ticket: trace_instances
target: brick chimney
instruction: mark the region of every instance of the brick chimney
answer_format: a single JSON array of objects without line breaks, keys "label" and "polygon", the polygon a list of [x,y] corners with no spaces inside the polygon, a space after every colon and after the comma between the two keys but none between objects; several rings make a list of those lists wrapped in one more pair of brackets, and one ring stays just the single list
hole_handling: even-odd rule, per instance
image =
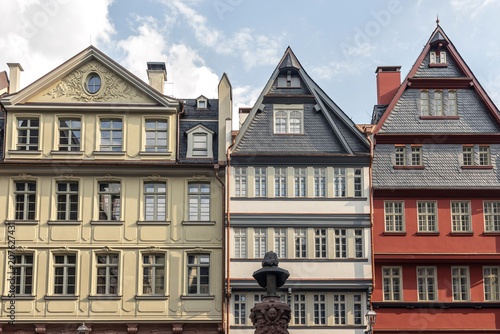
[{"label": "brick chimney", "polygon": [[147,62],[147,72],[149,81],[149,85],[151,86],[162,94],[164,94],[164,85],[167,80],[167,76],[166,67],[164,62]]},{"label": "brick chimney", "polygon": [[8,66],[10,70],[9,75],[10,80],[9,87],[9,94],[17,93],[19,91],[20,87],[20,72],[24,70],[23,69],[22,66],[18,63],[7,63]]},{"label": "brick chimney", "polygon": [[401,78],[400,73],[401,66],[378,66],[375,73],[377,73],[377,105],[388,105],[396,93],[401,84]]}]

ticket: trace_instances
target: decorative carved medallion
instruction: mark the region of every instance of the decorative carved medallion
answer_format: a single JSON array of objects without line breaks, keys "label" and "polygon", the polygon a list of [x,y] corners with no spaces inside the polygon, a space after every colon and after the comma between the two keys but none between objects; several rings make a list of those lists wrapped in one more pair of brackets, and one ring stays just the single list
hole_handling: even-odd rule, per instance
[{"label": "decorative carved medallion", "polygon": [[[106,102],[119,99],[128,99],[145,98],[145,96],[134,87],[113,72],[108,68],[96,60],[92,60],[66,76],[52,89],[43,95],[56,99],[63,97],[69,98],[76,101],[83,102]],[[101,79],[101,87],[95,94],[91,94],[86,88],[86,82],[90,74],[97,73]]]}]

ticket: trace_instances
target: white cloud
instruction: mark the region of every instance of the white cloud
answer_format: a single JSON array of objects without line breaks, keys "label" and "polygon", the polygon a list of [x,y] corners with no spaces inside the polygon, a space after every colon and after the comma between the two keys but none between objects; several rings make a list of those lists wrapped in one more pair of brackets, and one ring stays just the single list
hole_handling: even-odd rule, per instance
[{"label": "white cloud", "polygon": [[112,2],[111,0],[54,0],[31,0],[27,1],[6,1],[2,3],[2,20],[0,20],[0,48],[0,69],[5,67],[6,62],[20,62],[25,71],[21,77],[21,88],[37,79],[80,51],[89,46],[91,35],[93,44],[97,46],[109,42],[114,33],[114,29],[109,19],[109,7]]},{"label": "white cloud", "polygon": [[492,0],[451,0],[451,5],[453,9],[458,13],[460,17],[464,16],[474,18],[488,7],[490,6],[497,6],[499,2]]},{"label": "white cloud", "polygon": [[263,88],[257,88],[250,86],[243,86],[239,87],[233,87],[233,129],[236,130],[238,129],[238,118],[239,108],[246,107],[253,107]]},{"label": "white cloud", "polygon": [[313,78],[322,79],[331,79],[338,75],[343,76],[347,74],[360,73],[360,66],[357,66],[356,63],[343,61],[341,62],[332,62],[326,65],[318,66],[313,66],[310,71]]}]

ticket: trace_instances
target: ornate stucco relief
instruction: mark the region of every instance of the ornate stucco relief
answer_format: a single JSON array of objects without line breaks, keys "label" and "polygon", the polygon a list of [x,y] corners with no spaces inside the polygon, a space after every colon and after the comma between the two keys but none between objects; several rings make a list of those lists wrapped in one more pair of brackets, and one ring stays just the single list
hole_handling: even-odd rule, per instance
[{"label": "ornate stucco relief", "polygon": [[[147,97],[105,66],[97,61],[94,60],[87,63],[64,77],[58,84],[43,95],[43,97],[48,97],[52,99],[61,99],[82,102],[104,102],[123,101],[125,100],[133,102],[141,101],[146,102],[152,102]],[[97,73],[101,79],[101,88],[94,94],[89,93],[85,87],[87,79],[91,73]]]}]

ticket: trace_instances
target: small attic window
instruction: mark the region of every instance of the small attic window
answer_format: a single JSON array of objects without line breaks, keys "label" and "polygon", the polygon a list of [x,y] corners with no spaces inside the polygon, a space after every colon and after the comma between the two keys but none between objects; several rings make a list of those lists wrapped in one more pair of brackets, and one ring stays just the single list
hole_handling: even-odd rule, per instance
[{"label": "small attic window", "polygon": [[300,80],[297,74],[293,73],[293,75],[291,70],[288,70],[286,76],[279,76],[278,79],[278,88],[300,88]]},{"label": "small attic window", "polygon": [[101,86],[101,81],[100,76],[96,73],[91,73],[88,77],[86,84],[88,92],[92,94],[94,94],[98,92]]},{"label": "small attic window", "polygon": [[212,146],[214,132],[204,126],[200,124],[186,131],[187,135],[187,149],[186,158],[213,158],[213,144]]},{"label": "small attic window", "polygon": [[204,97],[201,97],[197,98],[197,109],[207,109],[208,107],[208,102],[206,98]]},{"label": "small attic window", "polygon": [[431,51],[429,57],[429,66],[432,67],[447,67],[447,56],[446,51],[441,51],[437,52]]}]

